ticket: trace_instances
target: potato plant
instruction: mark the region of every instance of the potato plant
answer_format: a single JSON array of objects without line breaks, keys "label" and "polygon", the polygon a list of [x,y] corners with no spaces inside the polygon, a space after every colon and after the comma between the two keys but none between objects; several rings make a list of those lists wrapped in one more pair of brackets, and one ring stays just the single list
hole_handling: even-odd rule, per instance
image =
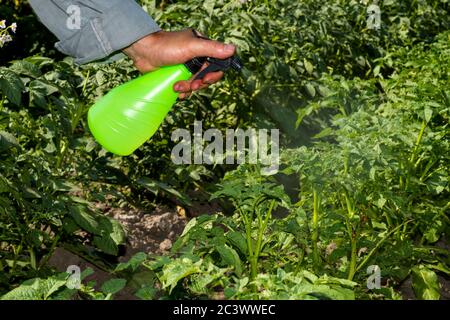
[{"label": "potato plant", "polygon": [[[230,74],[220,83],[176,104],[155,136],[129,157],[119,157],[108,153],[93,141],[86,123],[86,111],[102,94],[139,75],[129,60],[78,66],[52,49],[53,38],[48,32],[30,32],[40,26],[25,1],[0,0],[0,20],[17,21],[17,30],[12,41],[0,49],[0,295],[5,299],[113,299],[124,287],[138,299],[408,299],[400,287],[410,280],[416,299],[448,299],[442,287],[450,278],[449,234],[449,196],[450,24],[448,0],[380,1],[381,23],[378,29],[367,28],[367,1],[340,0],[266,1],[205,0],[200,8],[197,1],[139,1],[166,31],[193,27],[212,38],[235,43],[246,67],[241,74]],[[174,128],[191,128],[195,120],[202,120],[204,128],[230,129],[241,128],[280,128],[281,159],[280,172],[272,176],[261,175],[261,165],[176,165],[169,159],[174,143],[170,138]],[[126,262],[117,263],[127,235],[120,223],[96,209],[98,202],[117,207],[135,206],[150,211],[161,205],[190,209],[199,197],[222,204],[222,212],[190,217],[185,229],[168,253],[139,252]],[[70,289],[70,275],[50,269],[48,262],[56,248],[65,248],[112,275],[110,280],[100,285],[84,279],[93,271],[84,269],[79,289]],[[369,286],[370,270],[380,270],[380,286]]]}]

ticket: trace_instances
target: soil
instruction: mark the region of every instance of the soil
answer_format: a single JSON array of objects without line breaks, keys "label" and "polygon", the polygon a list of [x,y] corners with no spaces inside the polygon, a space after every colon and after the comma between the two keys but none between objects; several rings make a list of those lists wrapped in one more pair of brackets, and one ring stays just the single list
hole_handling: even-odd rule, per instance
[{"label": "soil", "polygon": [[187,210],[179,205],[172,208],[165,206],[158,206],[151,213],[137,208],[115,208],[106,206],[98,203],[97,208],[104,212],[108,216],[118,220],[126,230],[128,243],[126,247],[126,254],[119,260],[127,260],[133,255],[138,252],[158,254],[163,254],[170,250],[173,243],[183,231],[186,224],[189,219],[203,214],[212,214],[220,211],[220,207],[215,203],[197,202]]},{"label": "soil", "polygon": [[129,210],[125,210],[118,208],[111,208],[107,213],[107,215],[121,222],[125,229],[127,234],[128,242],[126,253],[123,259],[125,259],[140,251],[147,253],[163,254],[171,249],[173,243],[182,232],[186,224],[187,219],[179,214],[180,210],[177,211],[166,207],[157,207],[153,213],[147,213],[141,210],[134,208]]}]

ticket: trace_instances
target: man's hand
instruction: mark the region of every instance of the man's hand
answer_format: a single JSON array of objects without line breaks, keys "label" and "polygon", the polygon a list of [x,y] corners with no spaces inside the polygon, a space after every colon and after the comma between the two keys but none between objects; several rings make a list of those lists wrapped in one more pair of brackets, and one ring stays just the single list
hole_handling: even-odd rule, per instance
[{"label": "man's hand", "polygon": [[[155,70],[160,67],[184,63],[195,57],[203,57],[207,56],[221,59],[225,59],[232,56],[235,52],[235,46],[228,44],[224,44],[216,41],[197,38],[190,29],[185,31],[170,32],[160,31],[149,35],[136,42],[129,47],[123,50],[133,61],[136,68],[143,73]],[[223,77],[223,72],[217,72],[209,73],[202,79],[177,82],[174,86],[174,90],[180,93],[180,99],[190,95],[192,91],[205,88],[218,81]]]}]

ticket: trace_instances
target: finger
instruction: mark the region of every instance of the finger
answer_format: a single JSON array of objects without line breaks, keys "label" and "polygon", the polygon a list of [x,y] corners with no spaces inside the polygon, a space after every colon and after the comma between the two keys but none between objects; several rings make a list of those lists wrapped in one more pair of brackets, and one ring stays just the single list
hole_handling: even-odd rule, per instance
[{"label": "finger", "polygon": [[[195,79],[195,78],[198,73],[197,74],[193,76],[190,80],[184,81],[179,81],[175,83],[173,89],[177,92],[184,93],[189,92],[193,90],[197,90],[203,83],[201,79]],[[207,64],[204,64],[199,71],[200,72],[207,67]]]},{"label": "finger", "polygon": [[198,80],[194,80],[191,82],[190,89],[193,91],[200,89],[200,87],[204,84],[202,80],[200,79],[196,79]]},{"label": "finger", "polygon": [[230,44],[225,44],[217,41],[211,40],[207,40],[193,37],[188,44],[189,51],[191,54],[192,58],[197,57],[205,56],[212,57],[220,59],[225,59],[232,56],[235,52],[236,49],[234,45]]},{"label": "finger", "polygon": [[213,84],[221,80],[224,75],[225,74],[221,71],[217,71],[219,72],[212,72],[205,75],[202,80],[204,84]]},{"label": "finger", "polygon": [[191,81],[180,81],[176,83],[175,83],[174,87],[174,91],[182,93],[191,91]]},{"label": "finger", "polygon": [[196,78],[200,72],[202,72],[208,65],[208,63],[205,63],[200,69],[191,79],[191,81],[200,80],[204,83],[208,84],[212,84],[219,81],[223,76],[225,74],[221,71],[211,72],[204,75],[202,79],[196,79]]},{"label": "finger", "polygon": [[221,72],[216,72],[209,74],[208,74],[202,79],[198,79],[192,80],[190,88],[193,91],[204,89],[208,87],[208,86],[217,82],[223,77],[223,72],[219,71]]},{"label": "finger", "polygon": [[180,100],[184,100],[190,97],[192,93],[193,92],[188,92],[184,93],[180,93],[179,98]]},{"label": "finger", "polygon": [[209,84],[207,84],[203,83],[199,88],[198,90],[202,90],[207,88],[211,85]]}]

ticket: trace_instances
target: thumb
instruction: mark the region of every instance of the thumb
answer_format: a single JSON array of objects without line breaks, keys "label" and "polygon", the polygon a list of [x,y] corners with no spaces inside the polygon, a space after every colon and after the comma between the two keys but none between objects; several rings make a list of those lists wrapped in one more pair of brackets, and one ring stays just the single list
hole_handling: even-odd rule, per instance
[{"label": "thumb", "polygon": [[221,59],[225,59],[230,57],[234,54],[236,49],[234,45],[230,44],[226,44],[216,41],[212,40],[208,40],[197,38],[193,38],[191,41],[189,46],[190,50],[189,50],[192,55],[192,58],[197,57],[202,57],[206,56]]}]

